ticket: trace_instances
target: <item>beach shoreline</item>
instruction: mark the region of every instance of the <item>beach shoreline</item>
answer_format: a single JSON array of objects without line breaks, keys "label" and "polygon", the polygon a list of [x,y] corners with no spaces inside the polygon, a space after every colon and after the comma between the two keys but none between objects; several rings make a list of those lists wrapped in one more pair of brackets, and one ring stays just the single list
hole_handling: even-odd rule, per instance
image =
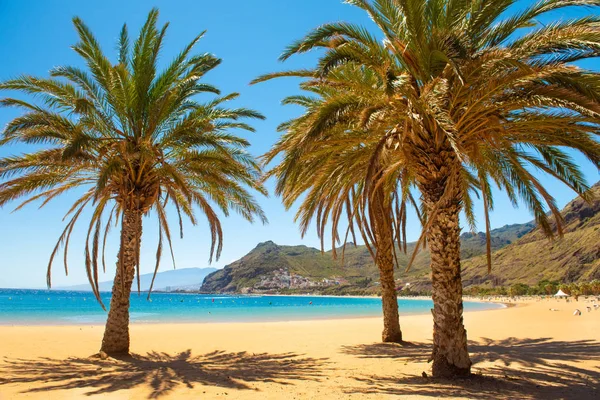
[{"label": "beach shoreline", "polygon": [[[320,303],[319,299],[360,299],[381,300],[377,297],[322,296],[318,295],[292,296],[284,295],[278,296],[266,295],[262,297],[272,297],[283,298],[287,297],[312,299],[304,305],[300,313],[295,313],[295,306],[287,313],[280,311],[289,308],[295,301],[279,303],[274,300],[272,310],[270,300],[265,308],[266,300],[254,312],[252,302],[247,302],[256,296],[241,295],[237,296],[201,295],[205,303],[198,308],[194,307],[195,299],[192,300],[189,314],[169,314],[174,311],[180,312],[182,309],[173,310],[162,308],[147,309],[131,308],[130,324],[182,324],[265,323],[276,322],[337,320],[378,318],[381,313],[381,304],[368,303],[369,310],[365,311],[363,304],[350,305],[342,303],[338,304]],[[58,310],[65,300],[61,297],[59,303],[49,302],[48,314],[41,316],[38,308],[33,314],[28,313],[34,309],[22,306],[22,314],[17,313],[13,315],[0,312],[0,326],[73,326],[104,325],[107,313],[101,310],[99,305],[94,309],[85,309],[70,311],[71,315],[53,315],[54,309]],[[416,315],[429,315],[434,304],[422,304],[423,301],[432,302],[431,298],[426,296],[398,297],[400,317]],[[499,308],[504,308],[510,303],[470,298],[465,300],[465,312],[477,312]],[[236,314],[230,314],[234,309],[221,308],[220,299],[230,299],[238,300],[242,299],[240,304],[248,304],[247,316],[241,310]],[[172,303],[168,294],[162,294],[164,303],[168,298],[169,304],[180,304],[176,297]],[[72,306],[72,300],[82,300],[82,298],[67,299],[67,305]],[[19,300],[16,298],[4,304]],[[416,301],[415,305],[411,305],[411,301]],[[32,304],[35,309],[39,306]]]},{"label": "beach shoreline", "polygon": [[[165,398],[192,399],[202,396],[207,398],[272,399],[282,398],[313,399],[379,399],[394,395],[421,396],[449,396],[455,398],[573,398],[584,399],[597,397],[600,384],[600,359],[593,354],[600,354],[600,311],[586,311],[587,301],[572,302],[552,299],[529,299],[509,303],[518,306],[464,313],[475,378],[458,384],[421,377],[423,372],[429,376],[431,364],[427,363],[431,350],[432,316],[428,315],[400,316],[406,346],[380,343],[382,320],[378,318],[239,323],[155,324],[131,324],[131,341],[133,358],[124,360],[88,358],[98,351],[104,326],[0,326],[0,399],[26,398],[30,399],[77,398],[100,393],[103,399],[140,398]],[[582,310],[582,316],[571,315],[576,308]]]}]

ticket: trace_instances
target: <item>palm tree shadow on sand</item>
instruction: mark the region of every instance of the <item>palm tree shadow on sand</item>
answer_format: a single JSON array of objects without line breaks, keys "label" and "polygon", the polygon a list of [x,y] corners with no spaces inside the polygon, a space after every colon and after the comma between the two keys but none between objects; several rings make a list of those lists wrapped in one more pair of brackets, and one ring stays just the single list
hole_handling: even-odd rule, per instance
[{"label": "palm tree shadow on sand", "polygon": [[258,390],[251,386],[251,382],[269,382],[285,385],[290,385],[299,380],[318,380],[327,359],[303,358],[294,353],[278,354],[216,351],[193,357],[190,349],[178,354],[172,355],[165,353],[151,352],[145,355],[134,354],[119,359],[81,358],[56,359],[44,358],[29,360],[4,358],[0,364],[0,386],[6,384],[42,384],[25,391],[30,393],[79,388],[89,388],[85,395],[104,394],[146,385],[152,390],[148,398],[157,398],[168,394],[181,385],[191,388],[196,384],[242,390]]},{"label": "palm tree shadow on sand", "polygon": [[[397,395],[415,395],[437,397],[464,397],[476,399],[516,398],[521,399],[600,399],[600,342],[592,340],[568,341],[555,341],[550,338],[526,339],[510,338],[498,341],[482,337],[481,341],[469,341],[469,348],[475,374],[472,378],[455,380],[435,379],[430,377],[405,375],[367,375],[354,377],[358,385],[346,389],[346,393],[355,393]],[[402,345],[387,343],[377,343],[372,345],[342,346],[342,353],[363,358],[392,358],[405,363],[427,363],[430,356],[432,347],[430,343],[409,343]],[[597,361],[596,365],[584,367],[579,363],[586,360]]]}]

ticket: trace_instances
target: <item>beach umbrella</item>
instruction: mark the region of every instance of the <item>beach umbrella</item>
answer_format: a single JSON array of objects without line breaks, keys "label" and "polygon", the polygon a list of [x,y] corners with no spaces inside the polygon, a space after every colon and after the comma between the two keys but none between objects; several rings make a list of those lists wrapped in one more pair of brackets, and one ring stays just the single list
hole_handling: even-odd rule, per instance
[{"label": "beach umbrella", "polygon": [[553,296],[556,297],[568,297],[568,295],[561,290],[560,290]]}]

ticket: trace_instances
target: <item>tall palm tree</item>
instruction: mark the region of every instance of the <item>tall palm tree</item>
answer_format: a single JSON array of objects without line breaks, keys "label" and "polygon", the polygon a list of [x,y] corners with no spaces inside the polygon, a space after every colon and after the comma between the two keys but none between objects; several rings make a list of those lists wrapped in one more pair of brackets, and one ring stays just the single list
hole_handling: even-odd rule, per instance
[{"label": "tall palm tree", "polygon": [[50,258],[47,281],[50,287],[52,261],[63,243],[66,272],[69,240],[75,224],[86,208],[92,208],[85,247],[85,268],[95,296],[102,305],[98,285],[99,257],[105,270],[104,249],[111,225],[121,224],[120,247],[109,312],[101,350],[109,354],[123,354],[129,352],[129,300],[133,281],[137,270],[139,292],[140,249],[142,234],[142,217],[154,211],[159,223],[159,239],[156,256],[155,274],[158,269],[165,237],[173,255],[166,209],[173,208],[178,216],[181,236],[183,216],[196,225],[198,208],[207,219],[211,234],[210,261],[221,254],[223,233],[215,205],[226,217],[232,209],[250,221],[267,218],[248,190],[265,191],[259,182],[260,168],[245,149],[250,143],[230,132],[234,129],[253,130],[243,118],[264,118],[255,111],[243,108],[226,108],[224,103],[237,97],[235,93],[200,103],[194,95],[209,93],[220,94],[218,89],[200,81],[205,74],[220,64],[220,60],[209,54],[192,55],[192,48],[204,34],[198,36],[162,71],[157,71],[157,61],[167,27],[157,28],[158,11],[154,9],[150,13],[137,38],[131,47],[126,25],[122,29],[118,43],[118,60],[115,65],[105,56],[93,35],[78,17],[73,20],[80,41],[73,48],[83,59],[88,69],[57,67],[50,72],[51,78],[24,76],[1,83],[0,89],[15,90],[35,98],[36,103],[8,97],[1,100],[2,105],[22,107],[26,112],[8,123],[2,134],[2,143],[44,144],[44,149],[0,159],[0,177],[6,180],[0,187],[0,206],[20,198],[27,198],[19,207],[39,199],[43,204],[70,190],[84,191],[68,212],[69,220]]},{"label": "tall palm tree", "polygon": [[313,125],[348,127],[378,132],[379,136],[365,135],[365,142],[377,140],[389,149],[380,179],[383,183],[391,176],[406,177],[419,190],[424,224],[416,249],[427,243],[430,249],[434,308],[432,371],[434,376],[465,376],[470,374],[470,361],[463,319],[459,214],[464,212],[470,225],[475,226],[473,195],[482,197],[487,235],[488,270],[491,266],[489,230],[489,211],[493,209],[492,184],[504,191],[515,205],[521,200],[533,213],[537,222],[548,236],[562,235],[560,214],[554,200],[533,172],[545,173],[561,181],[581,196],[589,199],[588,187],[580,170],[565,149],[569,148],[586,156],[595,166],[600,167],[600,146],[597,140],[600,112],[600,75],[572,63],[600,55],[600,19],[593,15],[542,25],[536,19],[547,13],[566,7],[599,6],[600,2],[591,0],[542,0],[512,15],[503,17],[516,0],[373,0],[347,0],[365,11],[380,31],[373,35],[364,27],[342,22],[323,25],[289,47],[281,58],[315,49],[323,50],[316,69],[271,74],[258,79],[263,80],[281,76],[309,77],[307,84],[318,85],[341,68],[352,66],[376,75],[381,82],[368,96],[364,90],[355,96],[341,95],[338,101],[323,104]]},{"label": "tall palm tree", "polygon": [[350,233],[356,244],[355,225],[360,233],[380,272],[384,326],[382,337],[383,342],[402,342],[402,333],[400,327],[394,270],[397,250],[406,249],[405,223],[407,205],[416,204],[409,190],[407,177],[401,180],[399,176],[388,177],[384,185],[373,185],[381,177],[389,148],[379,143],[379,131],[367,129],[353,129],[353,125],[340,122],[332,126],[318,124],[322,111],[334,104],[383,89],[377,76],[359,68],[346,67],[339,69],[325,77],[307,82],[301,87],[319,97],[291,96],[284,100],[284,104],[293,104],[306,108],[304,115],[281,125],[280,130],[286,132],[281,139],[263,158],[267,165],[280,154],[284,155],[282,161],[266,175],[277,178],[276,193],[281,195],[285,206],[289,208],[306,192],[296,217],[300,221],[302,234],[306,233],[312,220],[317,219],[317,232],[324,248],[324,231],[330,223],[333,253],[336,257],[336,243],[341,238],[338,231],[341,221],[346,223],[343,250]]}]

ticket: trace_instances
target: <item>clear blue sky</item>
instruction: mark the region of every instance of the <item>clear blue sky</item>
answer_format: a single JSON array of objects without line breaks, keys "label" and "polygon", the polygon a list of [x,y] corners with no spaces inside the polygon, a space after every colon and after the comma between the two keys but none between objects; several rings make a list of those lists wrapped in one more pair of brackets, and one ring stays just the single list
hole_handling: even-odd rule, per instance
[{"label": "clear blue sky", "polygon": [[[248,82],[262,73],[314,65],[315,54],[297,57],[283,64],[276,59],[286,45],[322,23],[343,20],[372,26],[366,15],[359,9],[344,4],[339,0],[234,0],[122,1],[109,0],[89,2],[77,0],[49,1],[13,1],[1,0],[0,8],[0,81],[22,74],[46,76],[50,69],[59,65],[81,65],[78,57],[69,47],[77,41],[71,22],[72,16],[79,16],[90,26],[106,52],[114,58],[116,38],[123,23],[127,23],[133,37],[153,6],[160,7],[160,22],[171,22],[161,61],[167,62],[200,31],[207,30],[207,34],[197,47],[197,52],[211,52],[223,59],[222,65],[208,75],[206,81],[216,85],[224,92],[241,92],[238,104],[254,108],[266,115],[268,120],[254,123],[257,132],[248,136],[253,145],[251,151],[257,155],[264,153],[278,137],[275,128],[279,123],[297,114],[299,110],[279,105],[282,98],[299,90],[294,80],[280,80],[250,87]],[[39,211],[35,205],[12,214],[13,205],[0,210],[0,287],[43,287],[48,258],[64,226],[62,217],[72,203],[73,197],[65,196]],[[212,266],[221,267],[241,257],[262,241],[272,240],[279,244],[301,244],[318,247],[319,243],[313,230],[302,240],[293,219],[294,211],[286,212],[277,197],[259,199],[270,220],[268,226],[251,225],[235,215],[222,220],[225,237],[223,256]],[[194,227],[187,225],[185,239],[173,241],[178,268],[208,266],[209,235],[205,224]],[[59,258],[54,266],[53,287],[87,282],[83,265],[83,236],[85,230],[82,225],[75,231],[70,250],[70,273],[66,278]],[[496,194],[496,211],[491,216],[492,227],[528,221],[532,218],[525,208],[514,209],[503,194]],[[153,270],[157,232],[155,219],[145,219],[142,255],[142,273]],[[543,179],[561,207],[575,196],[571,191],[553,181]],[[117,234],[115,230],[107,252],[108,270],[100,280],[110,280],[114,273]],[[592,165],[576,157],[591,184],[599,179],[598,173]],[[0,127],[18,114],[16,110],[0,109]],[[416,240],[420,227],[414,219],[409,225],[409,239]],[[0,148],[0,156],[23,152],[25,147]],[[173,268],[166,256],[161,269]],[[553,16],[559,18],[573,17],[573,12]],[[594,67],[591,61],[586,67]]]}]

